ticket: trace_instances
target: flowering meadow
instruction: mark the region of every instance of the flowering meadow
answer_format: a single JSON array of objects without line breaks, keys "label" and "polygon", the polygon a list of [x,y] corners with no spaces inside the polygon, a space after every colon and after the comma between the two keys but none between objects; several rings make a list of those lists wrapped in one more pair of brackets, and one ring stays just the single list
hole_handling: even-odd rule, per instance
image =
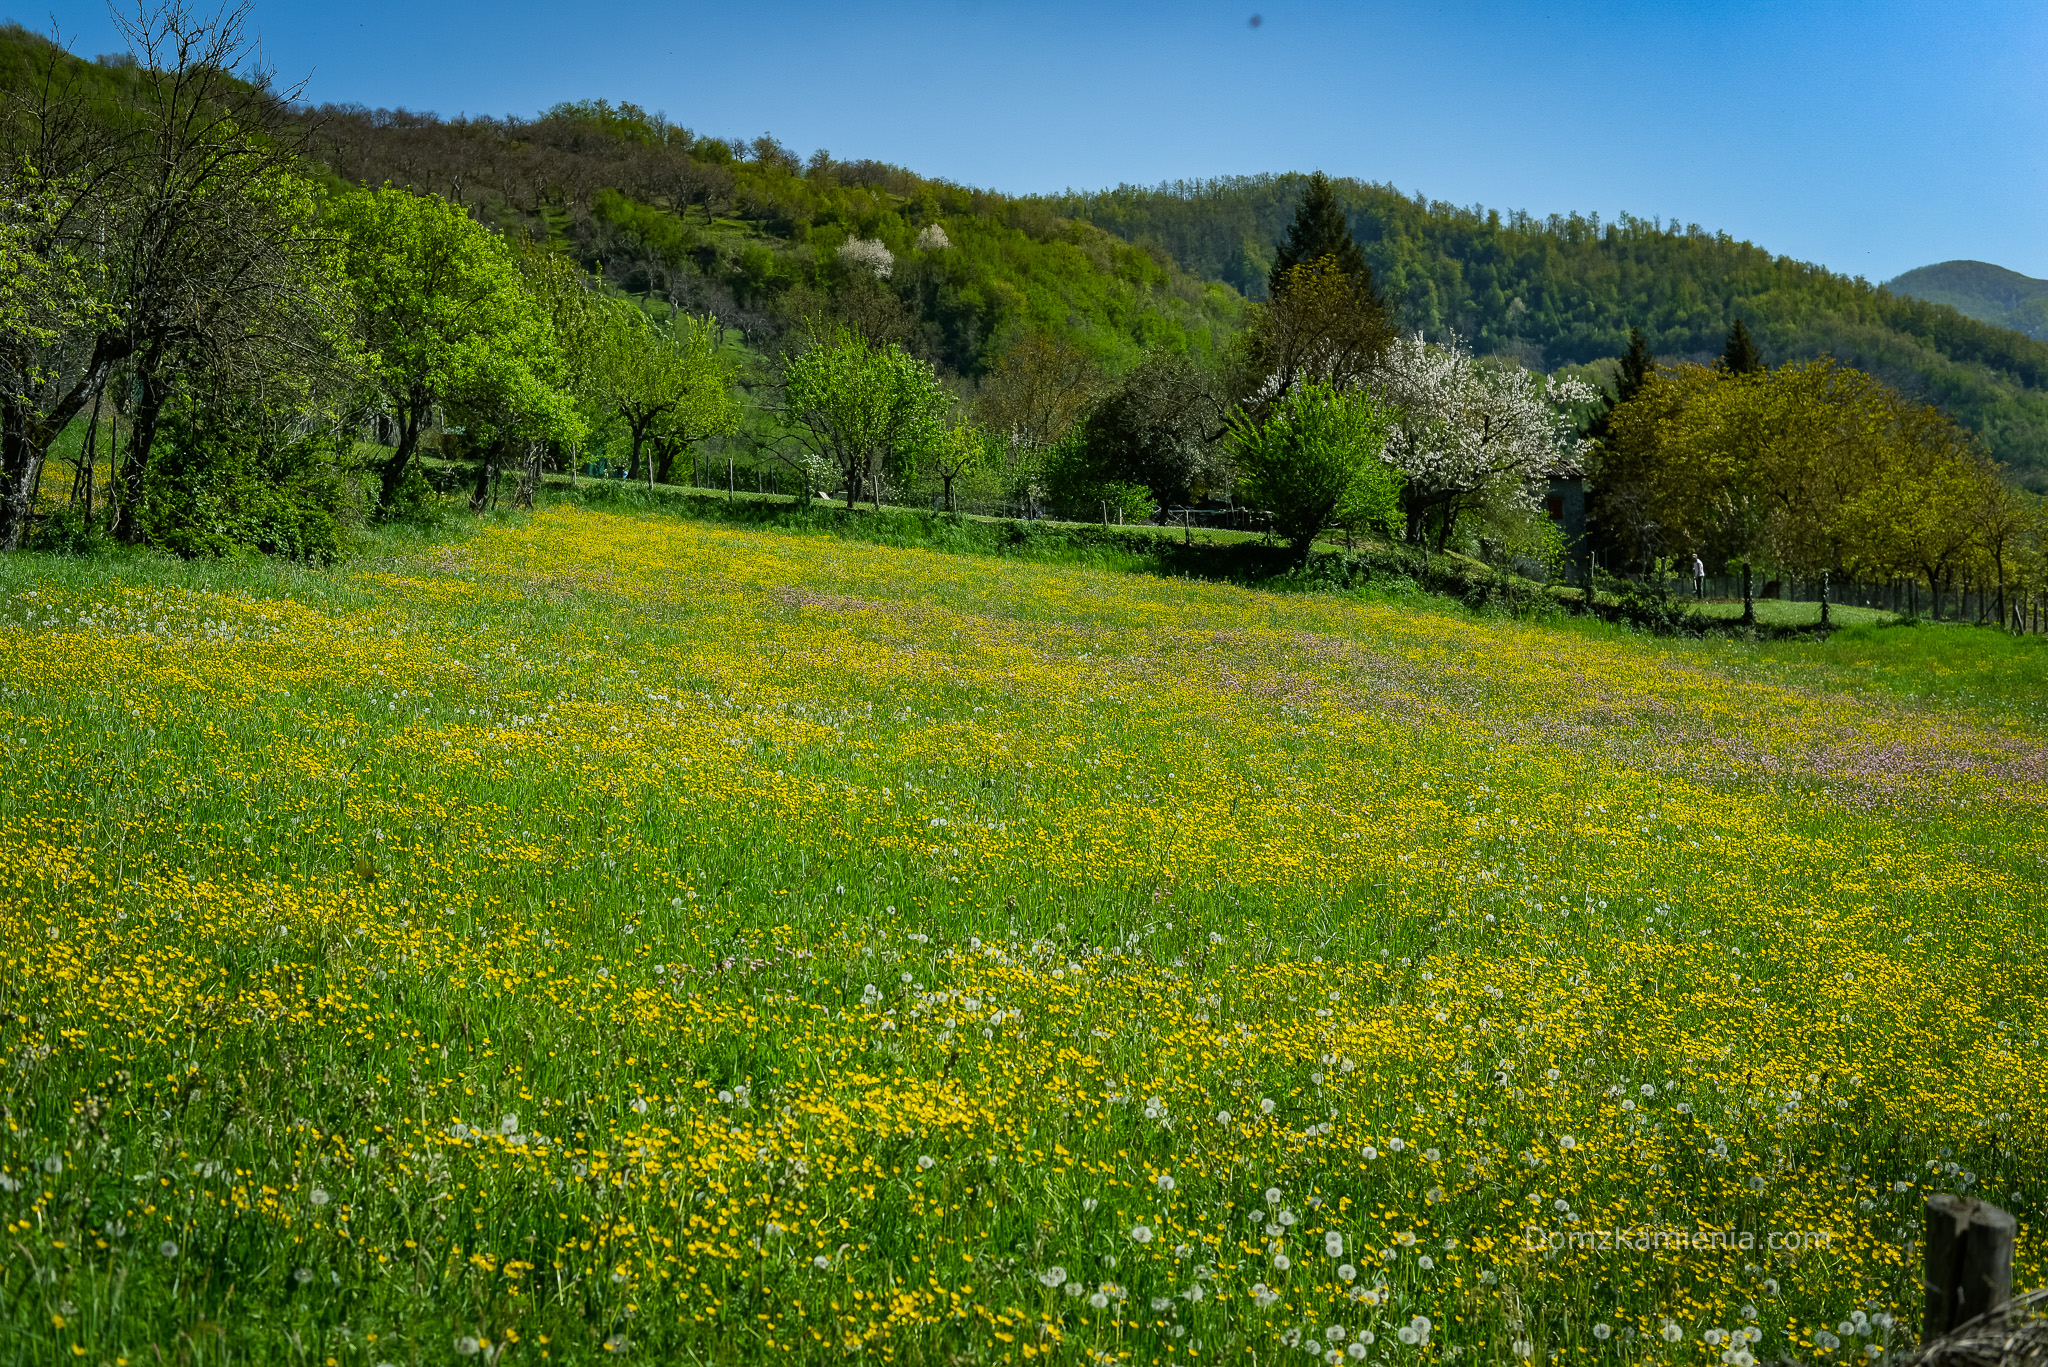
[{"label": "flowering meadow", "polygon": [[2048,1204],[2048,759],[2040,717],[1988,699],[1849,686],[1852,641],[1803,655],[1498,620],[1336,595],[1299,595],[563,509],[336,569],[10,559],[0,577],[0,1340],[10,1361],[115,1363],[832,1362],[1854,1362],[1915,1334],[1921,1201],[1937,1189],[1987,1196],[2020,1217],[2019,1285],[2040,1285]]}]

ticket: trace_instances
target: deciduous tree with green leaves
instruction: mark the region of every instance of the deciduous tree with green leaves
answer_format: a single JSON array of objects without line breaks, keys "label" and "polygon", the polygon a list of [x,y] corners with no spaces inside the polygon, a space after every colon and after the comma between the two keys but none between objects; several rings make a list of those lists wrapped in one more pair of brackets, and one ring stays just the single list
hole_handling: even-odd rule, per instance
[{"label": "deciduous tree with green leaves", "polygon": [[1327,381],[1310,381],[1293,389],[1258,422],[1242,411],[1234,416],[1226,439],[1242,499],[1273,514],[1275,528],[1304,559],[1316,536],[1332,526],[1350,531],[1390,527],[1400,520],[1402,475],[1382,458],[1396,415],[1394,408],[1370,390],[1340,388]]},{"label": "deciduous tree with green leaves", "polygon": [[943,427],[929,452],[932,469],[941,481],[943,503],[947,511],[956,511],[955,486],[960,480],[981,469],[992,468],[1000,463],[1006,443],[1001,436],[968,422],[959,422]]},{"label": "deciduous tree with green leaves", "polygon": [[914,476],[919,461],[939,438],[944,417],[953,402],[930,365],[911,356],[895,343],[877,345],[855,330],[813,324],[805,345],[786,362],[784,376],[785,416],[810,465],[841,476],[849,509],[866,491],[879,510],[885,479],[906,481]]},{"label": "deciduous tree with green leaves", "polygon": [[671,482],[677,456],[712,436],[732,436],[740,430],[744,414],[737,390],[738,364],[719,350],[719,327],[714,319],[679,315],[656,327],[660,346],[683,381],[679,399],[652,431],[657,479],[664,483]]},{"label": "deciduous tree with green leaves", "polygon": [[7,177],[0,203],[0,426],[0,549],[17,549],[25,531],[48,448],[59,430],[96,392],[107,363],[93,343],[112,316],[105,298],[93,288],[89,267],[72,244],[63,240],[61,228],[70,194],[43,181],[33,167],[24,164]]},{"label": "deciduous tree with green leaves", "polygon": [[1070,502],[1080,490],[1082,504],[1096,497],[1107,497],[1110,486],[1139,486],[1161,505],[1186,503],[1200,490],[1221,483],[1214,468],[1214,443],[1223,424],[1222,405],[1207,378],[1184,354],[1157,351],[1090,407],[1077,435],[1078,445],[1056,466]]},{"label": "deciduous tree with green leaves", "polygon": [[121,467],[116,532],[131,540],[141,536],[135,518],[158,422],[173,398],[224,380],[255,390],[303,382],[335,360],[328,313],[329,245],[313,230],[311,185],[297,174],[292,132],[283,116],[292,92],[272,89],[246,27],[246,5],[231,5],[207,17],[169,0],[115,16],[135,59],[135,76],[118,101],[63,49],[48,43],[0,110],[0,166],[17,229],[12,243],[27,274],[55,292],[39,311],[46,330],[14,333],[0,376],[0,545],[17,546],[46,451],[75,415],[96,404],[119,366],[134,389],[127,459]]},{"label": "deciduous tree with green leaves", "polygon": [[361,341],[374,358],[370,368],[377,397],[393,416],[399,440],[381,472],[381,504],[391,506],[437,408],[460,400],[475,406],[518,397],[538,401],[551,384],[558,355],[547,311],[523,278],[505,241],[474,221],[462,208],[438,197],[388,188],[343,194],[332,203],[329,219],[346,237],[346,271]]},{"label": "deciduous tree with green leaves", "polygon": [[669,481],[675,456],[694,442],[738,430],[741,411],[732,391],[737,368],[718,352],[716,323],[682,314],[657,322],[632,300],[616,299],[598,302],[585,382],[592,398],[625,424],[631,444],[631,469],[644,472],[648,486]]},{"label": "deciduous tree with green leaves", "polygon": [[1956,579],[2005,585],[2013,547],[2025,544],[2028,510],[1970,434],[1939,409],[1907,398],[1867,373],[1823,358],[1769,370],[1687,364],[1660,369],[1614,410],[1595,468],[1609,531],[1622,531],[1640,564],[1687,551],[1749,569],[1784,570],[1812,581],[1825,572],[1924,579],[1938,618],[1945,589]]}]

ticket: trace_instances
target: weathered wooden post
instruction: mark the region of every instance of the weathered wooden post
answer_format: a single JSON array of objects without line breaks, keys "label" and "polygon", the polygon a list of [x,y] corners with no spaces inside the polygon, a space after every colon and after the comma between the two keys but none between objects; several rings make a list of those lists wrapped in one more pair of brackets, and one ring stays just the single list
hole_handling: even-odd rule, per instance
[{"label": "weathered wooden post", "polygon": [[1922,1342],[1929,1343],[2010,1299],[2016,1223],[2012,1215],[1984,1201],[1940,1192],[1926,1199],[1925,1282],[1926,1295]]}]

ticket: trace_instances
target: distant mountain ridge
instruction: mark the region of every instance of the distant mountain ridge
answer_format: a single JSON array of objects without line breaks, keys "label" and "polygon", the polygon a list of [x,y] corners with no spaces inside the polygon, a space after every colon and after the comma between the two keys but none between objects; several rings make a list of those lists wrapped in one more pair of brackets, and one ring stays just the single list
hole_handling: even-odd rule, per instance
[{"label": "distant mountain ridge", "polygon": [[2038,340],[2048,341],[2048,280],[2034,278],[1990,263],[1972,260],[1955,260],[1910,270],[1887,282],[1885,287],[1895,294],[1952,307],[1967,316],[1989,324],[2018,331]]}]

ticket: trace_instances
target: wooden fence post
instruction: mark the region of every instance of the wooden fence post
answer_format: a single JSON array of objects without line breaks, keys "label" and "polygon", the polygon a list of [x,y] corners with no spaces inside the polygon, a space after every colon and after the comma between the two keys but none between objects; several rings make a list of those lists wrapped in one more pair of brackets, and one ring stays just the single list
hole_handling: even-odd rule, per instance
[{"label": "wooden fence post", "polygon": [[2016,1223],[2012,1215],[1984,1201],[1940,1192],[1926,1199],[1925,1286],[1926,1293],[1922,1343],[1931,1343],[2010,1298]]}]

